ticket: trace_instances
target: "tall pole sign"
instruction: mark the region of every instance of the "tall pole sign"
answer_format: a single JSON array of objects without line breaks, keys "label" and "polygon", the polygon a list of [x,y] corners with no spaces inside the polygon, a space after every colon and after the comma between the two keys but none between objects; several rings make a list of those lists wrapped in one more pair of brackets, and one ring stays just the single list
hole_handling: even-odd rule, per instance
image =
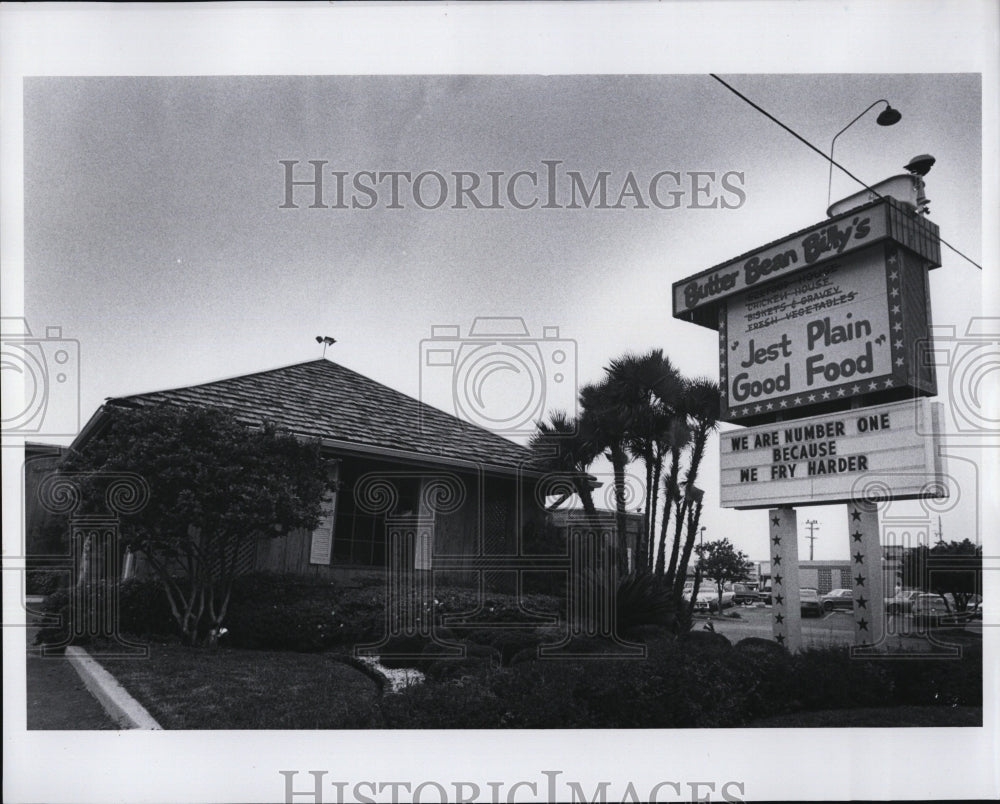
[{"label": "tall pole sign", "polygon": [[721,503],[726,508],[769,508],[772,570],[772,616],[775,639],[793,650],[801,646],[795,505],[844,503],[848,505],[856,645],[877,646],[884,632],[882,561],[877,511],[864,492],[867,485],[877,482],[881,499],[911,499],[941,495],[943,468],[939,452],[940,406],[924,398],[937,393],[931,349],[928,270],[941,266],[938,228],[907,203],[883,196],[673,284],[674,317],[718,330],[722,421],[748,426],[720,435]]}]

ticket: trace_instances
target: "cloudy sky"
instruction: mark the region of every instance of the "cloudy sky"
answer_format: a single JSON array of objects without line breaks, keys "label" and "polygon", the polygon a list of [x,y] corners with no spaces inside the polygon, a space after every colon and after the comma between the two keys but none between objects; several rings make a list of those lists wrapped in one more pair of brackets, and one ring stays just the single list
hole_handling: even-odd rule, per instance
[{"label": "cloudy sky", "polygon": [[[565,380],[556,384],[551,362],[543,376],[544,408],[572,406],[574,386],[599,379],[611,357],[660,346],[685,374],[716,376],[716,333],[672,318],[671,283],[825,218],[829,163],[706,74],[591,76],[37,77],[24,84],[25,178],[25,312],[33,331],[55,324],[80,344],[80,405],[84,422],[106,397],[199,383],[319,357],[316,334],[338,339],[327,356],[417,398],[448,408],[456,369],[428,367],[424,350],[435,326],[452,324],[463,338],[477,316],[522,316],[532,338],[556,326],[571,359]],[[825,151],[833,134],[874,101],[885,98],[904,115],[894,128],[876,126],[877,107],[837,140],[836,158],[870,183],[894,174],[916,154],[932,153],[938,161],[927,180],[932,216],[946,239],[981,264],[981,84],[977,75],[828,74],[725,75],[731,85]],[[934,321],[960,329],[979,312],[981,272],[946,248],[943,267],[930,276]],[[724,511],[711,501],[704,514],[707,539],[728,536],[755,559],[767,552],[764,514]],[[515,412],[531,378],[504,371],[483,382],[483,407]],[[848,549],[841,507],[807,512],[820,522],[816,558],[840,558]],[[960,506],[943,506],[942,523],[946,537],[971,536],[975,521],[968,493]],[[608,202],[573,205],[573,172],[590,188],[601,172],[607,173]],[[288,204],[286,180],[311,180],[315,159],[326,175],[320,209],[312,187],[294,187]],[[701,482],[715,501],[718,467],[713,442]],[[461,171],[474,177],[482,210],[455,189]],[[390,180],[365,173],[409,172],[393,202]],[[834,200],[855,190],[850,178],[837,174],[832,185]],[[924,510],[912,505],[899,510],[922,517]],[[333,170],[344,175],[340,198]],[[376,199],[356,185],[374,186]]]}]

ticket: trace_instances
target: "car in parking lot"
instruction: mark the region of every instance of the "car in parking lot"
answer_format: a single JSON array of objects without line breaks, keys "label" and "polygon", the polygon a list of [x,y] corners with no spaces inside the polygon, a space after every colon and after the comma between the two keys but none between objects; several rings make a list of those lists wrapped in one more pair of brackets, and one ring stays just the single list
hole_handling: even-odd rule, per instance
[{"label": "car in parking lot", "polygon": [[748,584],[742,583],[733,583],[734,604],[738,605],[751,604],[758,602],[761,598],[759,592]]},{"label": "car in parking lot", "polygon": [[[695,600],[695,610],[705,610],[716,611],[719,607],[719,597],[717,589],[714,582],[710,581],[706,584],[704,583],[700,586],[698,594]],[[733,590],[724,588],[721,601],[723,609],[735,605],[735,594]]]},{"label": "car in parking lot", "polygon": [[885,612],[890,615],[911,613],[914,599],[922,593],[918,590],[900,590],[894,596],[885,598]]},{"label": "car in parking lot", "polygon": [[853,610],[853,595],[852,590],[842,588],[835,589],[823,595],[820,600],[823,611],[830,612],[838,609],[849,610]]},{"label": "car in parking lot", "polygon": [[807,616],[814,616],[818,617],[822,615],[823,610],[817,590],[810,588],[800,588],[800,615],[804,617]]},{"label": "car in parking lot", "polygon": [[914,622],[920,625],[939,626],[953,626],[962,627],[974,620],[983,618],[980,607],[981,599],[974,595],[966,610],[962,612],[956,611],[953,595],[942,595],[935,593],[919,593],[914,598],[912,605],[911,612]]}]

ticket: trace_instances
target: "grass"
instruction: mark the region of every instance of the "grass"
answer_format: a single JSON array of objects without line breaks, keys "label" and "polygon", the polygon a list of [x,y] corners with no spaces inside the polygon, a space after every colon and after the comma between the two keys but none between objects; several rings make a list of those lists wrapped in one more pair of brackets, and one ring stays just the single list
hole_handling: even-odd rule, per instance
[{"label": "grass", "polygon": [[375,727],[381,690],[376,682],[332,653],[316,654],[229,649],[193,649],[177,644],[152,643],[148,659],[99,660],[165,729],[343,729]]}]

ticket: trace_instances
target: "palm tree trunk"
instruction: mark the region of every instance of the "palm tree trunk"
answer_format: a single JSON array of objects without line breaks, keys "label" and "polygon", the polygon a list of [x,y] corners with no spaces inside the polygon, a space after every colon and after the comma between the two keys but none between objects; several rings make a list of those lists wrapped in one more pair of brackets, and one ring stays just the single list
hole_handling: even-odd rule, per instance
[{"label": "palm tree trunk", "polygon": [[646,562],[647,572],[653,572],[654,560],[656,552],[656,521],[658,510],[659,487],[662,471],[662,453],[658,449],[654,461],[654,469],[651,490],[651,516],[649,524],[648,545],[648,553],[645,558]]},{"label": "palm tree trunk", "polygon": [[627,558],[627,520],[625,488],[625,470],[627,463],[627,459],[623,451],[619,449],[612,449],[611,458],[614,476],[614,488],[616,508],[617,551],[618,557],[617,561],[619,573],[622,576],[628,573]]}]

